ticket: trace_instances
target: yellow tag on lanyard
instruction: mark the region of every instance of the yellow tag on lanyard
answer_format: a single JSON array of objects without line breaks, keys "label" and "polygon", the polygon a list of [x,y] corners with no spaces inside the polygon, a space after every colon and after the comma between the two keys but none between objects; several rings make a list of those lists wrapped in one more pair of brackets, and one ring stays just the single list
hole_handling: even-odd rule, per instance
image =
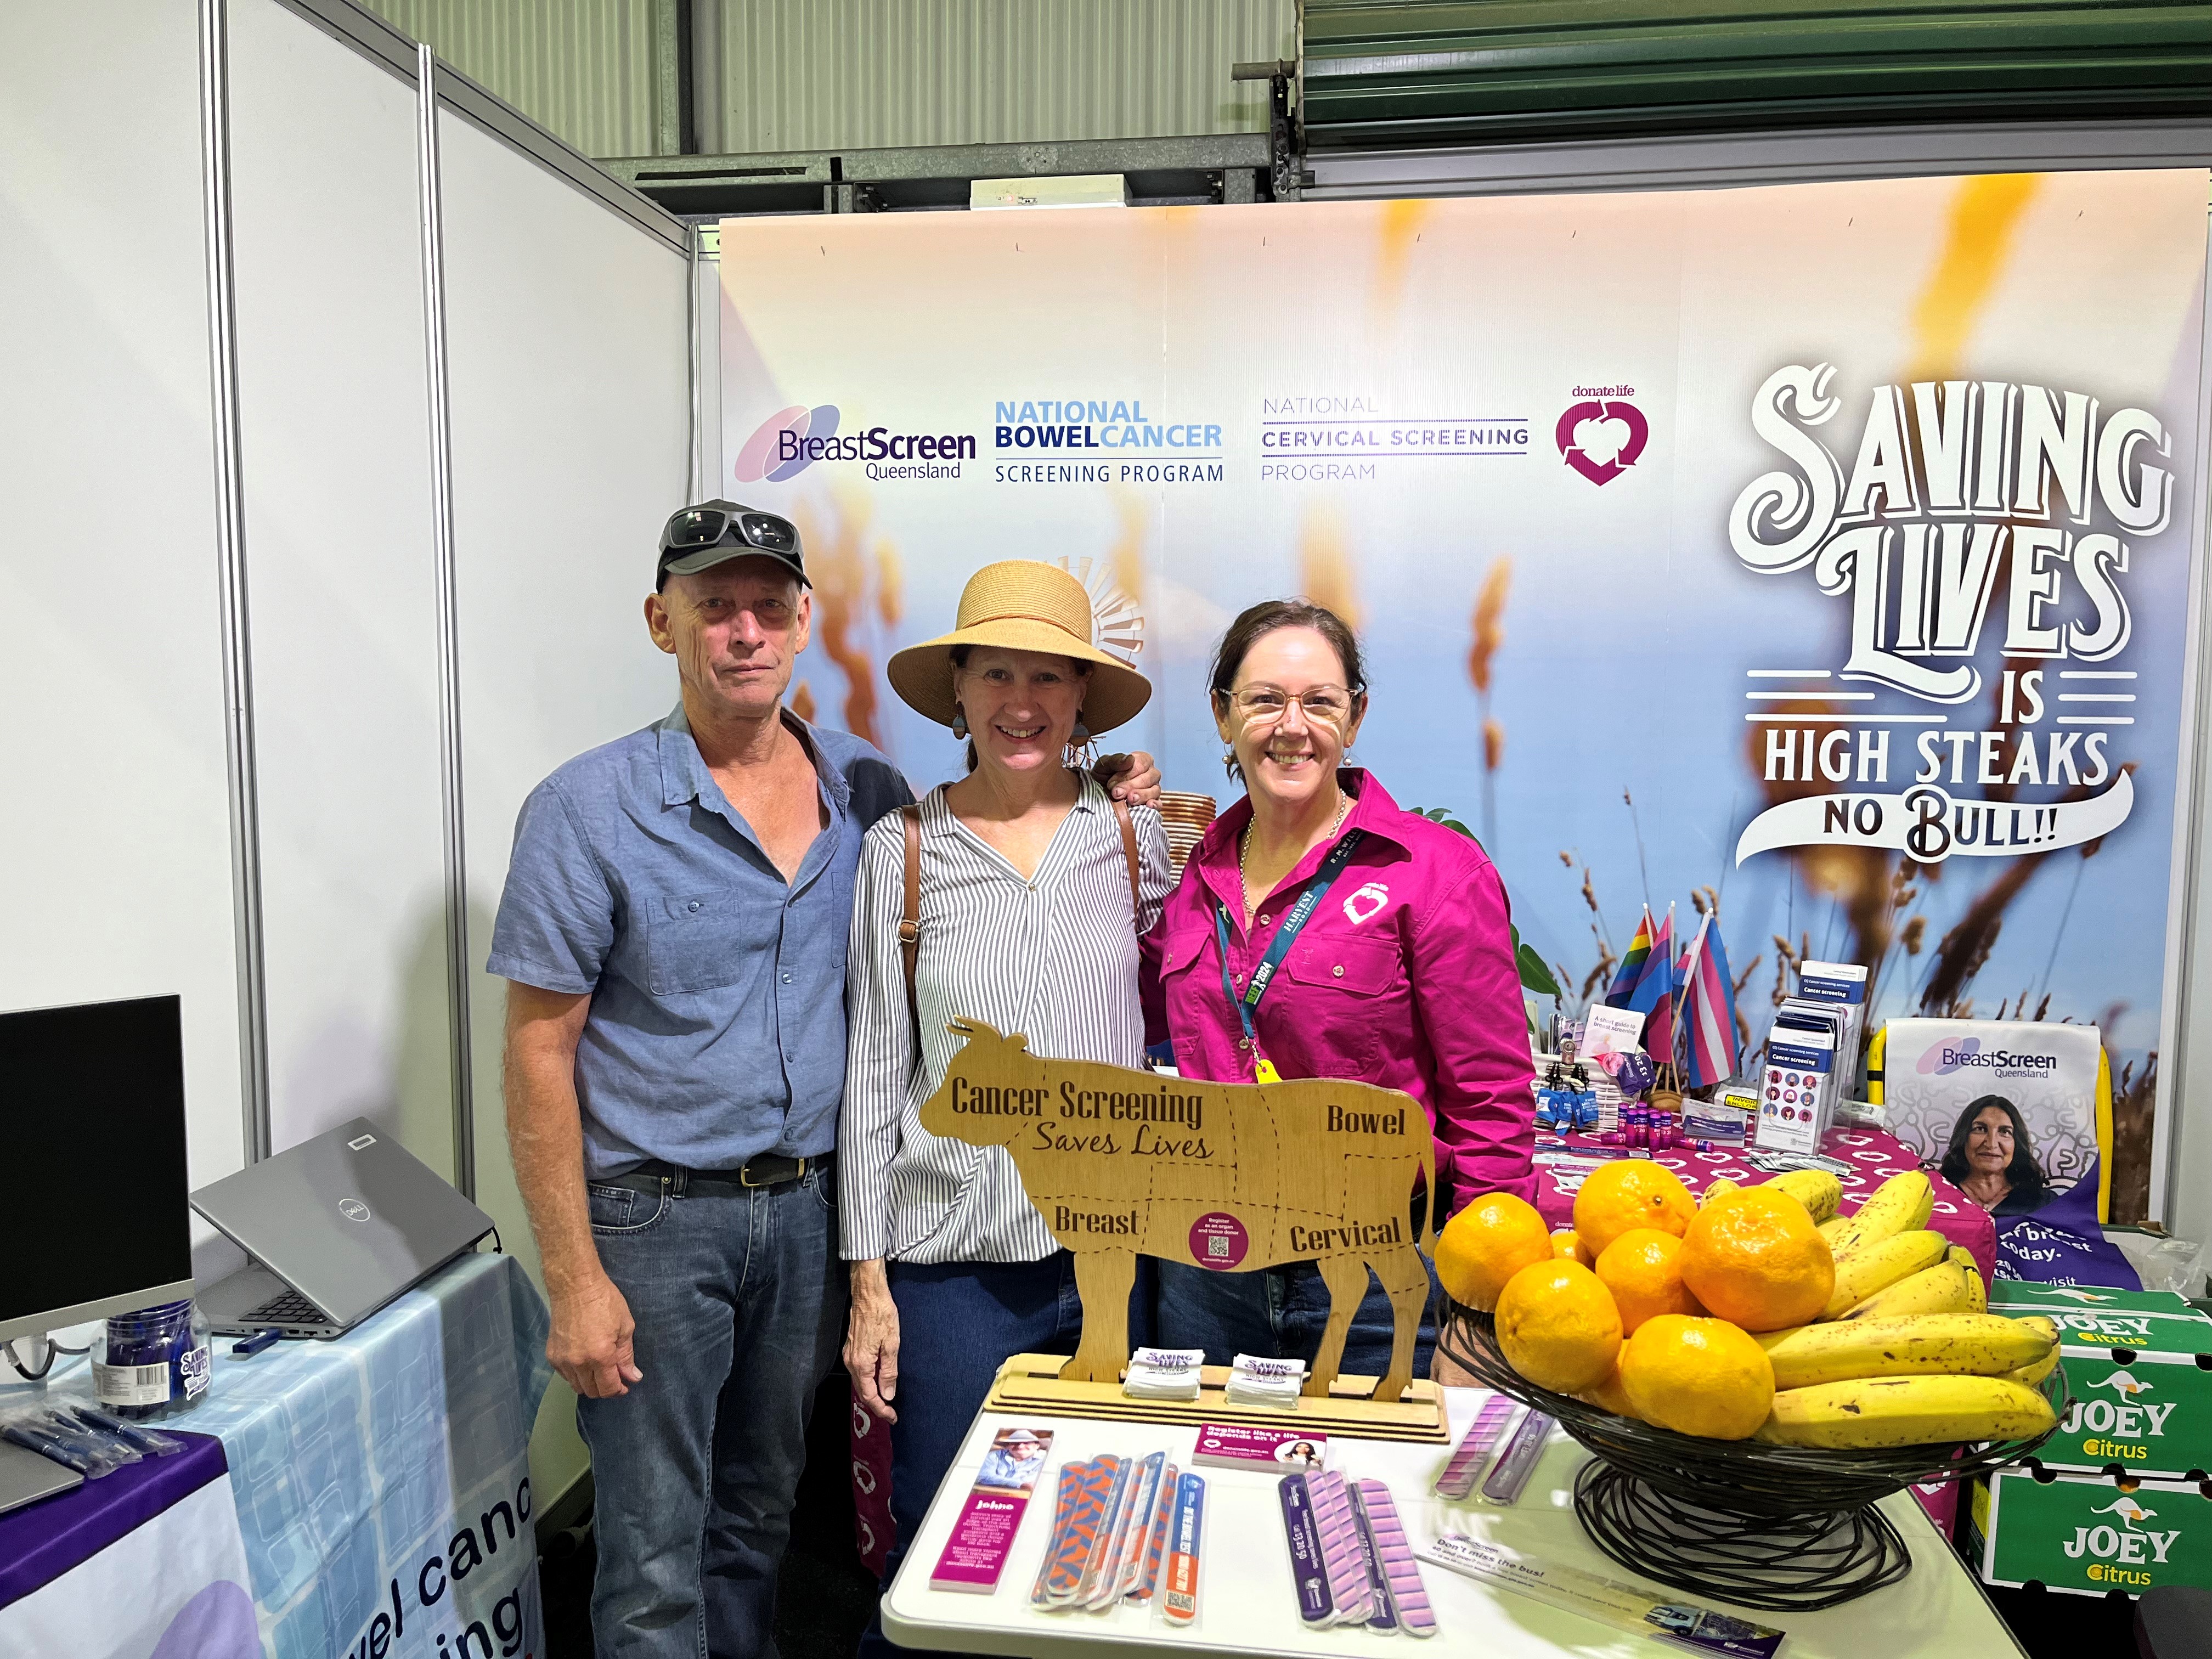
[{"label": "yellow tag on lanyard", "polygon": [[1283,1080],[1272,1061],[1261,1055],[1256,1060],[1255,1067],[1255,1081],[1261,1085],[1273,1085],[1279,1083]]}]

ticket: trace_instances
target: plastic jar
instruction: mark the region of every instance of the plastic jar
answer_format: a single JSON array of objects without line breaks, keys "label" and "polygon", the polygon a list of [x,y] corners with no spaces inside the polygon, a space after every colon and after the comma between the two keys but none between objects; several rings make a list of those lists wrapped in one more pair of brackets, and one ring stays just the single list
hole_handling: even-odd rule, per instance
[{"label": "plastic jar", "polygon": [[206,1397],[212,1375],[210,1325],[193,1300],[187,1298],[109,1318],[95,1333],[91,1356],[95,1391],[102,1407],[118,1416],[138,1421],[171,1417],[192,1409]]}]

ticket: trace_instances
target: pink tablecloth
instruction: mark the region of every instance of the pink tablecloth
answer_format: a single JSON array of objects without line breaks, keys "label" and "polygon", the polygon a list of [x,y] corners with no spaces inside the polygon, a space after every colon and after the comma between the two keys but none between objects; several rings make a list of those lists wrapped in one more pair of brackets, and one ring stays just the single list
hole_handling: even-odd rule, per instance
[{"label": "pink tablecloth", "polygon": [[[1855,1165],[1854,1172],[1842,1176],[1841,1214],[1851,1214],[1889,1176],[1919,1166],[1917,1154],[1884,1131],[1869,1128],[1840,1127],[1832,1130],[1821,1150],[1827,1157]],[[1935,1202],[1929,1226],[1972,1254],[1986,1284],[1994,1273],[1995,1230],[1989,1214],[1932,1169]],[[1653,1160],[1674,1170],[1694,1194],[1717,1177],[1750,1186],[1766,1181],[1770,1176],[1747,1164],[1744,1152],[1735,1151],[1697,1152],[1674,1148],[1656,1154]],[[1584,1173],[1580,1167],[1539,1166],[1537,1203],[1548,1224],[1556,1229],[1571,1224],[1574,1178]],[[1595,1143],[1580,1135],[1565,1137],[1567,1150],[1596,1150]]]}]

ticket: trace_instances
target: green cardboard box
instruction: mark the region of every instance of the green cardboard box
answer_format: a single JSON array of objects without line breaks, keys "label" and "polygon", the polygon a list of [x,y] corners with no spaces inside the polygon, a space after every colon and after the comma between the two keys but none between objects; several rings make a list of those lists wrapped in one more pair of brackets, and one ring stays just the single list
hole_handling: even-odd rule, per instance
[{"label": "green cardboard box", "polygon": [[2061,1330],[2061,1355],[2073,1401],[2057,1431],[2033,1459],[2045,1468],[2094,1471],[2123,1470],[2129,1475],[2203,1480],[2212,1468],[2212,1322],[2177,1294],[2061,1286],[2000,1280],[1990,1288],[1990,1310],[2017,1317],[2037,1314],[2051,1319]]},{"label": "green cardboard box", "polygon": [[2057,1474],[2045,1485],[2025,1470],[2006,1469],[1972,1485],[1967,1546],[1980,1553],[1982,1577],[1987,1583],[2013,1588],[2037,1582],[2051,1590],[2100,1596],[2118,1589],[2135,1596],[2156,1585],[2179,1584],[2212,1590],[2212,1499],[2198,1484],[2145,1480],[2125,1492],[2109,1477]]}]

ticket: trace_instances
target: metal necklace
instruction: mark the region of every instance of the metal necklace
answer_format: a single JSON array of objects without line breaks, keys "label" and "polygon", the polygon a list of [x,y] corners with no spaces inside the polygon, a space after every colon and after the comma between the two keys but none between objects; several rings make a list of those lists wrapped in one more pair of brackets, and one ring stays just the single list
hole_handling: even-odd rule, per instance
[{"label": "metal necklace", "polygon": [[[1251,896],[1249,872],[1249,855],[1253,822],[1249,818],[1240,836],[1239,854],[1240,885],[1247,922],[1256,912],[1256,905]],[[1353,799],[1348,793],[1340,788],[1340,805],[1331,828],[1323,842],[1332,842],[1342,828]]]}]

